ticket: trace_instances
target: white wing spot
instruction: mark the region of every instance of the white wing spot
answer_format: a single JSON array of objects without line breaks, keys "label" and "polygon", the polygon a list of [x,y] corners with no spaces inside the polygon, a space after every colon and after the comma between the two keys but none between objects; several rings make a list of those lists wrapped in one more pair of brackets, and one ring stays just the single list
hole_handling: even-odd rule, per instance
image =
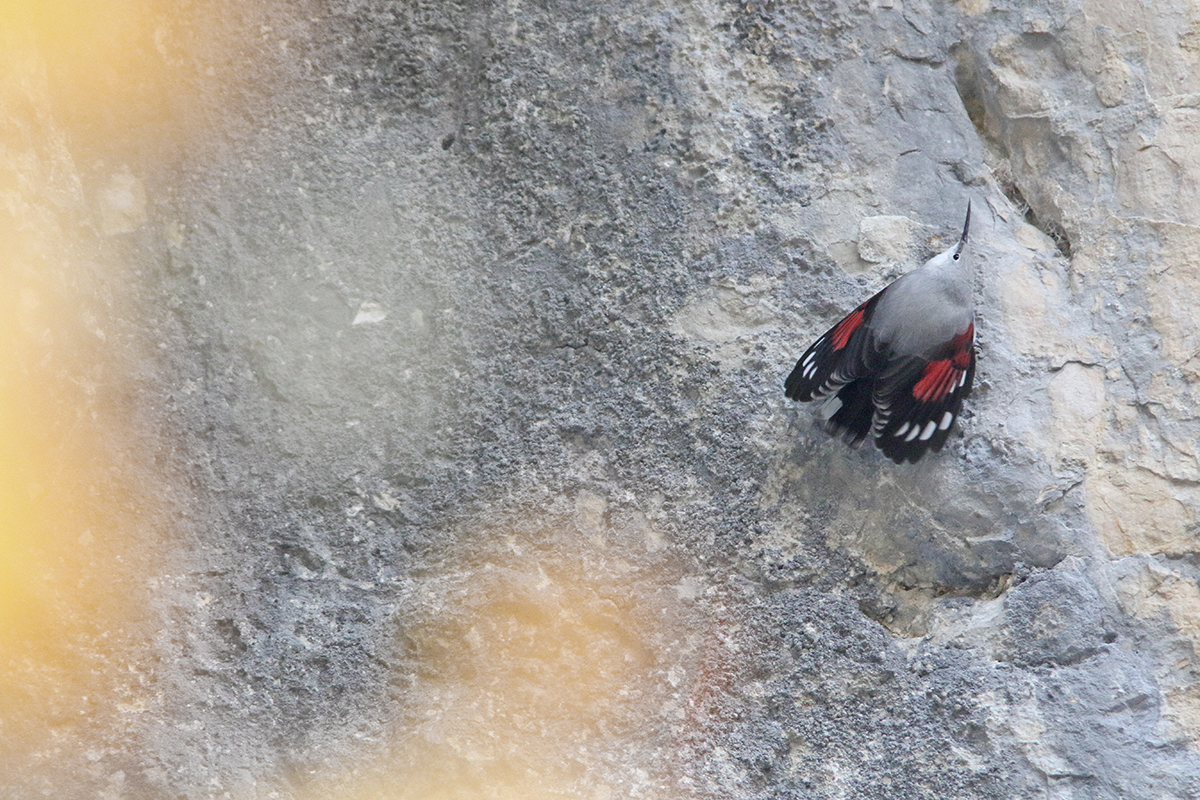
[{"label": "white wing spot", "polygon": [[812,362],[816,355],[815,349],[806,355],[803,360],[802,365],[806,367]]},{"label": "white wing spot", "polygon": [[931,420],[926,424],[925,428],[921,432],[919,439],[922,441],[928,440],[937,428],[937,424]]},{"label": "white wing spot", "polygon": [[964,371],[960,374],[960,378],[958,382],[958,388],[962,388],[965,384],[967,377],[967,373],[968,372]]},{"label": "white wing spot", "polygon": [[941,421],[938,427],[941,430],[947,430],[954,421],[954,416],[950,411],[945,412]]},{"label": "white wing spot", "polygon": [[803,375],[804,379],[810,379],[814,376],[817,369],[817,364],[814,362],[805,367]]},{"label": "white wing spot", "polygon": [[911,441],[917,437],[920,432],[920,426],[914,426],[909,432],[904,440],[907,442]]},{"label": "white wing spot", "polygon": [[910,423],[906,422],[894,433],[894,436],[899,437],[904,436],[908,431],[910,427]]},{"label": "white wing spot", "polygon": [[828,400],[820,409],[819,414],[826,421],[830,420],[841,408],[843,404],[840,398],[835,395]]}]

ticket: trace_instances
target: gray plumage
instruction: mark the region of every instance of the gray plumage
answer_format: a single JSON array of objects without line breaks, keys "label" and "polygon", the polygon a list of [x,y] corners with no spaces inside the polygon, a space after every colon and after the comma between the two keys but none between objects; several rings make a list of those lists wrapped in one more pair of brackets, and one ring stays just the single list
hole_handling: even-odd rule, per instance
[{"label": "gray plumage", "polygon": [[900,277],[884,291],[876,308],[871,326],[879,340],[888,344],[900,355],[915,355],[927,358],[958,333],[964,331],[973,320],[973,265],[972,250],[968,245],[970,207],[968,203],[966,222],[959,242],[928,260],[924,265]]},{"label": "gray plumage", "polygon": [[858,307],[814,343],[799,360],[785,384],[785,396],[798,401],[825,400],[821,413],[828,429],[855,447],[870,435],[887,456],[897,462],[918,460],[928,450],[939,451],[971,389],[975,366],[973,311],[973,272],[969,239],[970,203],[960,241],[896,281]]}]

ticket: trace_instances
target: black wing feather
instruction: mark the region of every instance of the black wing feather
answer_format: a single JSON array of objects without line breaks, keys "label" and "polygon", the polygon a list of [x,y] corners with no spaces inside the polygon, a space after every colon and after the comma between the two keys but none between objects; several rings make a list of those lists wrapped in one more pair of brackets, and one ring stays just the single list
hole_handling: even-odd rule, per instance
[{"label": "black wing feather", "polygon": [[823,408],[823,413],[828,416],[825,426],[828,433],[842,438],[845,443],[854,448],[858,447],[870,434],[875,411],[873,399],[875,381],[871,376],[851,381],[840,388],[835,395],[826,401],[827,405],[835,402],[839,404],[831,415],[827,406]]},{"label": "black wing feather", "polygon": [[877,412],[874,424],[876,443],[886,456],[898,464],[907,461],[914,464],[928,451],[939,452],[947,440],[962,407],[964,399],[971,393],[976,364],[975,350],[972,343],[965,375],[945,396],[933,401],[923,401],[914,396],[914,388],[921,379],[930,361],[913,357],[897,361],[876,384],[874,402]]},{"label": "black wing feather", "polygon": [[941,451],[972,387],[976,364],[973,324],[930,358],[897,355],[879,342],[870,325],[876,305],[886,289],[868,299],[816,340],[798,361],[785,382],[785,395],[799,402],[826,400],[821,410],[827,430],[855,448],[870,435],[887,457],[897,463],[918,461],[927,451]]},{"label": "black wing feather", "polygon": [[851,381],[870,374],[878,364],[879,351],[869,324],[879,299],[883,295],[881,291],[860,305],[815,341],[798,361],[785,383],[785,395],[792,400],[804,402],[827,397]]}]

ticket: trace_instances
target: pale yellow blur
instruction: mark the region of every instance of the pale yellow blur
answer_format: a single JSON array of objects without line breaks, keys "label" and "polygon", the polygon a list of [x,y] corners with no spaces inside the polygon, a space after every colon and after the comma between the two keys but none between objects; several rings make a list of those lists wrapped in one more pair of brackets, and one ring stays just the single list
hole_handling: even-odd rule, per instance
[{"label": "pale yellow blur", "polygon": [[403,711],[390,750],[377,773],[339,796],[351,800],[429,800],[656,797],[671,797],[672,728],[681,720],[688,687],[674,675],[691,659],[687,631],[694,625],[665,566],[628,564],[620,547],[590,541],[573,532],[508,537],[501,546],[485,542],[487,552],[460,555],[443,574],[423,577],[402,619],[393,682],[402,688]]},{"label": "pale yellow blur", "polygon": [[[144,14],[145,4],[116,0],[0,1],[0,710],[2,763],[32,773],[48,764],[75,764],[82,752],[99,764],[115,745],[136,758],[143,717],[155,718],[167,702],[148,657],[161,630],[148,589],[159,567],[150,560],[158,549],[154,504],[163,489],[125,415],[138,406],[121,365],[135,363],[136,309],[126,304],[134,270],[119,259],[123,243],[153,224],[145,174],[154,164],[109,155],[151,151],[172,136],[165,103],[178,101],[170,71],[197,67],[178,47],[173,22]],[[629,542],[606,541],[603,506],[579,530],[535,531],[484,542],[477,551],[451,554],[414,580],[399,614],[391,676],[401,713],[364,777],[327,766],[299,791],[304,798],[439,800],[462,798],[666,797],[672,729],[683,718],[689,660],[693,655],[686,619],[692,612],[658,553],[663,544],[642,516]],[[179,247],[183,236],[176,223],[165,227],[168,243]]]},{"label": "pale yellow blur", "polygon": [[[142,593],[150,563],[153,486],[138,486],[147,476],[127,417],[134,405],[122,366],[137,357],[121,328],[128,268],[103,250],[96,234],[96,200],[86,188],[78,154],[99,152],[117,128],[132,74],[146,59],[129,57],[128,45],[140,35],[133,4],[121,2],[0,2],[0,718],[6,779],[41,770],[44,790],[54,792],[56,763],[63,772],[90,746],[99,760],[108,740],[134,728],[137,716],[157,702],[152,677],[141,661],[155,630]],[[138,80],[143,91],[156,79],[143,71]]]}]

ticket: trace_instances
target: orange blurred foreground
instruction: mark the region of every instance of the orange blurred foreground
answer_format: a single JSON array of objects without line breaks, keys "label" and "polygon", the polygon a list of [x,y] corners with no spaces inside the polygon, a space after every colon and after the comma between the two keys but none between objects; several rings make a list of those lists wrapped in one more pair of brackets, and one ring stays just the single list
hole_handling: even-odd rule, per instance
[{"label": "orange blurred foreground", "polygon": [[[139,173],[166,165],[122,160],[132,153],[160,153],[171,137],[167,104],[177,101],[171,71],[190,63],[171,22],[128,0],[0,0],[0,771],[19,776],[26,791],[71,797],[107,783],[117,797],[126,771],[139,769],[147,729],[166,720],[171,690],[160,687],[152,655],[160,627],[148,589],[169,546],[154,505],[164,489],[129,416],[139,406],[128,372],[147,355],[137,351],[138,324],[126,239],[143,234],[154,207]],[[447,558],[416,579],[401,611],[392,678],[402,711],[369,776],[315,775],[307,796],[350,800],[665,796],[670,784],[662,773],[676,725],[685,718],[688,666],[697,654],[695,615],[664,556],[624,555],[648,545],[639,538],[609,545],[601,534],[570,532],[517,534]]]},{"label": "orange blurred foreground", "polygon": [[[87,781],[70,767],[88,751],[88,761],[100,761],[110,744],[136,727],[137,716],[154,705],[153,677],[144,665],[144,645],[154,632],[144,616],[147,555],[152,524],[134,480],[146,481],[127,416],[134,406],[123,367],[134,358],[123,332],[125,267],[97,234],[104,198],[88,197],[77,161],[79,154],[101,150],[128,93],[156,79],[151,75],[126,83],[127,76],[144,65],[122,45],[138,37],[134,4],[119,2],[0,2],[0,761],[12,780],[37,781],[30,788],[71,792],[59,779]],[[139,217],[137,208],[124,215],[125,231]]]},{"label": "orange blurred foreground", "polygon": [[665,565],[632,564],[622,558],[628,543],[609,546],[570,532],[558,536],[508,537],[506,544],[485,546],[492,552],[457,557],[439,575],[422,578],[401,631],[396,684],[404,686],[405,724],[395,732],[394,745],[380,772],[345,795],[350,800],[416,800],[669,797],[668,764],[672,727],[682,716],[683,692],[672,685],[694,647],[677,588]]}]

